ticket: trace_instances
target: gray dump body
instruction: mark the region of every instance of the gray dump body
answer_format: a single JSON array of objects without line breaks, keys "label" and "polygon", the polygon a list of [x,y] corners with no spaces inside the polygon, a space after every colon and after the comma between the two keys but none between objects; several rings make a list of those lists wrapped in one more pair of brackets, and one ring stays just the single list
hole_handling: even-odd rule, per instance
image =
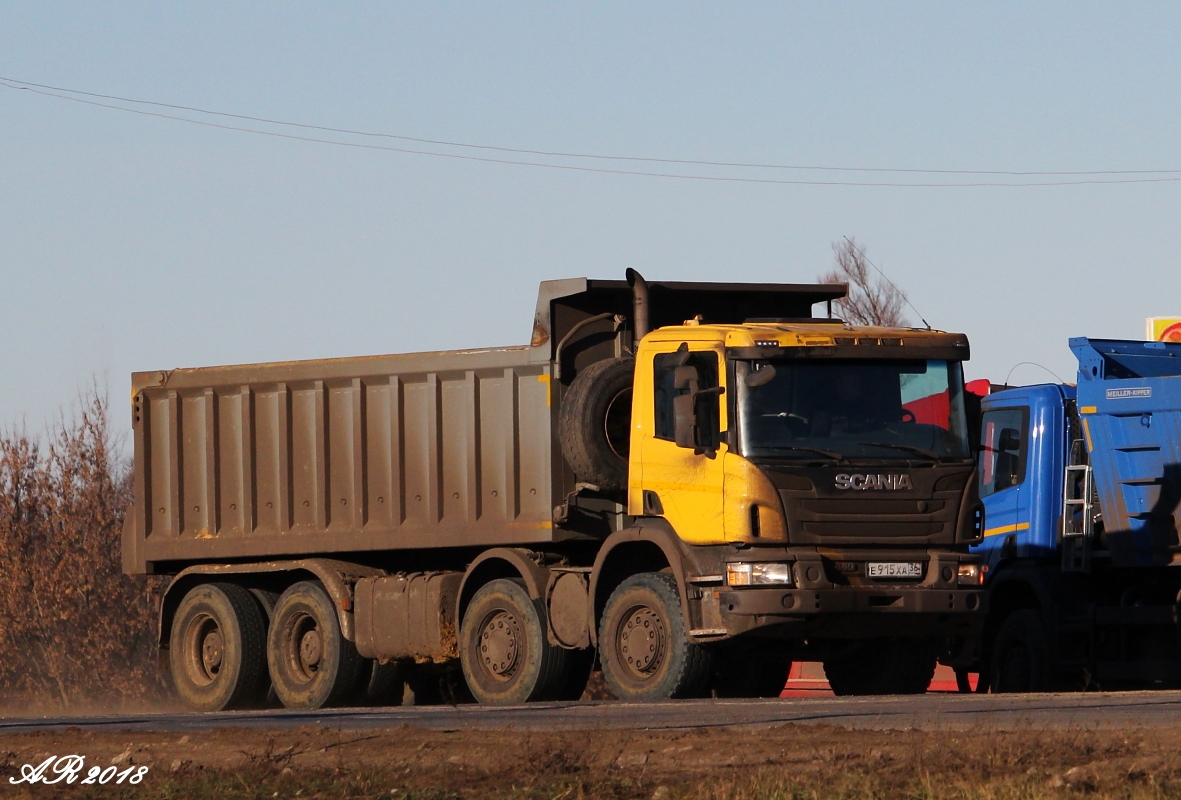
[{"label": "gray dump body", "polygon": [[[136,507],[125,569],[144,573],[153,562],[549,541],[557,534],[552,523],[553,454],[549,363],[530,363],[529,347],[477,351],[385,356],[172,371],[139,388],[135,403]],[[150,373],[136,375],[137,383],[153,380]]]},{"label": "gray dump body", "polygon": [[[543,543],[585,535],[554,525],[554,508],[575,485],[554,434],[562,391],[582,367],[630,348],[631,291],[625,282],[572,279],[542,283],[530,346],[142,372],[132,375],[136,502],[123,532],[123,567],[130,574],[170,572],[192,563],[443,547]],[[812,305],[844,295],[845,286],[652,283],[654,322],[669,325],[700,313],[713,320],[738,322],[755,315],[809,316]],[[560,380],[551,380],[560,361]]]}]

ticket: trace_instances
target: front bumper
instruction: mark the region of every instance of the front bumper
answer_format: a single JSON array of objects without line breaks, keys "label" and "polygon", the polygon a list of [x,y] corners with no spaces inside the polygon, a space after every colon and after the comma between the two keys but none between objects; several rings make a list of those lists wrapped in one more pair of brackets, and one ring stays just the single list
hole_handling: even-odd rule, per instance
[{"label": "front bumper", "polygon": [[973,635],[982,627],[988,597],[982,588],[943,588],[904,586],[875,586],[822,589],[796,589],[781,587],[706,590],[703,600],[707,606],[716,602],[720,627],[730,637],[762,629],[762,633],[780,638],[802,639],[815,637],[838,638],[866,638],[888,636],[926,637],[930,636]]},{"label": "front bumper", "polygon": [[723,614],[733,616],[777,616],[781,615],[811,617],[827,614],[965,614],[976,616],[986,609],[986,594],[982,588],[960,589],[939,589],[883,586],[879,588],[804,589],[796,590],[777,588],[724,590],[719,593],[719,604]]}]

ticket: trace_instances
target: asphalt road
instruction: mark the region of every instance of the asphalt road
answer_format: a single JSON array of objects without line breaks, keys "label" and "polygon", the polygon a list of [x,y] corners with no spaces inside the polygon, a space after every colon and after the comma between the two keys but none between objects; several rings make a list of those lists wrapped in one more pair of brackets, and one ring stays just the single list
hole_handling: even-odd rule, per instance
[{"label": "asphalt road", "polygon": [[1181,717],[1181,691],[1154,692],[991,695],[930,694],[910,697],[792,698],[773,700],[695,700],[648,704],[629,704],[614,702],[547,703],[499,707],[471,705],[349,709],[309,712],[285,710],[242,712],[120,715],[116,716],[0,718],[0,734],[51,730],[138,731],[179,732],[223,728],[278,729],[317,726],[349,731],[406,726],[437,730],[488,730],[687,729],[731,726],[766,727],[787,724],[823,724],[869,730],[938,729],[955,730],[984,727],[995,729],[1072,729],[1173,727]]}]

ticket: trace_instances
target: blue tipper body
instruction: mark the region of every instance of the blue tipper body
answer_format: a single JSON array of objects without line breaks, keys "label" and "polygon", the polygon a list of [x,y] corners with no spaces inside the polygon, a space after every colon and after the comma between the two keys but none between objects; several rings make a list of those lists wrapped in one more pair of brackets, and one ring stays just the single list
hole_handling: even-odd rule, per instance
[{"label": "blue tipper body", "polygon": [[[1001,391],[983,399],[982,412],[1011,411],[1010,419],[1023,419],[1023,472],[1012,484],[985,494],[986,524],[984,541],[976,547],[993,570],[1003,558],[1048,558],[1056,555],[1061,542],[1065,471],[1072,439],[1084,440],[1102,515],[1103,539],[1113,566],[1168,565],[1181,556],[1178,538],[1181,518],[1181,344],[1078,338],[1070,339],[1070,347],[1079,361],[1078,385],[1039,385]],[[1076,404],[1081,430],[1073,430],[1069,405]]]},{"label": "blue tipper body", "polygon": [[1178,531],[1181,526],[1181,398],[1181,344],[1073,338],[1069,343],[1079,362],[1077,404],[1103,515],[1105,537],[1115,566],[1130,566],[1169,563],[1173,554],[1178,553]]}]

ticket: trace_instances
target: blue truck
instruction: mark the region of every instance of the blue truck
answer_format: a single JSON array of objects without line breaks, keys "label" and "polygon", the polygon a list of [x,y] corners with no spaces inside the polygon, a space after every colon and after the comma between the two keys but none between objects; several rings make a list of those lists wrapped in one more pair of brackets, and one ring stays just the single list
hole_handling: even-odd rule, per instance
[{"label": "blue truck", "polygon": [[967,643],[953,662],[963,691],[970,671],[979,671],[977,690],[998,692],[1181,686],[1181,415],[1181,344],[1078,338],[1069,341],[1079,365],[1077,384],[1035,385],[992,392],[981,399],[978,478],[985,509],[985,537],[973,549],[985,559],[989,609],[981,637]]}]

